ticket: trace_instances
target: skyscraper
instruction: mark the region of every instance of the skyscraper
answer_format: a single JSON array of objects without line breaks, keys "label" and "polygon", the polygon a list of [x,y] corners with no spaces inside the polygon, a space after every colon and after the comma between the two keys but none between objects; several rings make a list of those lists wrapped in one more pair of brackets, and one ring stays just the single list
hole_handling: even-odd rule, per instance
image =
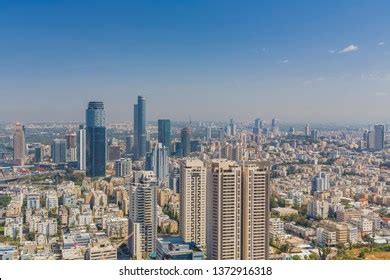
[{"label": "skyscraper", "polygon": [[256,134],[260,134],[263,128],[263,122],[261,118],[256,118],[255,121],[253,129],[253,133]]},{"label": "skyscraper", "polygon": [[269,189],[269,163],[256,161],[246,162],[240,165],[233,161],[225,160],[213,160],[208,171],[207,200],[207,247],[208,249],[207,254],[209,259],[219,260],[230,259],[251,259],[256,260],[268,258],[268,243]]},{"label": "skyscraper", "polygon": [[242,248],[241,253],[241,259],[248,260],[259,260],[268,259],[269,249],[269,239],[268,235],[269,231],[268,227],[269,215],[269,200],[270,196],[269,181],[269,174],[270,166],[268,162],[252,161],[254,162],[245,162],[242,166],[242,188],[241,192],[242,198],[242,216],[241,235],[242,239],[241,244]]},{"label": "skyscraper", "polygon": [[307,123],[305,126],[305,134],[306,136],[310,136],[311,131],[310,124]]},{"label": "skyscraper", "polygon": [[229,124],[230,128],[230,132],[231,136],[235,136],[237,132],[237,127],[233,119],[230,119],[230,126]]},{"label": "skyscraper", "polygon": [[203,162],[198,159],[183,159],[180,163],[180,224],[179,222],[181,236],[185,242],[194,242],[198,245],[205,247],[206,243],[206,174],[207,172]]},{"label": "skyscraper", "polygon": [[26,152],[25,137],[25,132],[24,128],[20,123],[16,123],[14,130],[13,137],[13,158],[16,165],[18,165],[23,166],[25,161]]},{"label": "skyscraper", "polygon": [[139,182],[135,182],[130,186],[129,199],[129,233],[130,237],[129,242],[130,253],[133,258],[140,259],[145,259],[150,253],[154,252],[156,247],[157,227],[157,192],[156,190],[157,186],[156,182],[141,175]]},{"label": "skyscraper", "polygon": [[182,156],[185,157],[191,154],[191,136],[192,132],[191,128],[187,127],[186,127],[181,130],[181,140]]},{"label": "skyscraper", "polygon": [[380,125],[378,124],[374,126],[375,140],[375,150],[379,151],[384,149],[385,145],[385,141],[384,134],[385,129],[384,125]]},{"label": "skyscraper", "polygon": [[212,127],[210,126],[209,125],[206,129],[206,138],[207,140],[211,140],[212,138]]},{"label": "skyscraper", "polygon": [[318,130],[314,129],[311,131],[311,140],[315,142],[318,142]]},{"label": "skyscraper", "polygon": [[132,162],[130,158],[122,158],[120,159],[115,161],[114,166],[115,176],[120,177],[126,177],[131,175],[132,171]]},{"label": "skyscraper", "polygon": [[155,174],[157,178],[159,184],[163,182],[168,183],[169,175],[169,164],[168,166],[169,160],[168,149],[167,147],[162,145],[162,143],[158,143],[153,147],[152,152],[148,153],[146,156],[146,160],[145,169],[147,170],[154,171]]},{"label": "skyscraper", "polygon": [[72,130],[70,131],[68,131],[65,136],[66,142],[66,162],[73,162],[77,161],[77,134]]},{"label": "skyscraper", "polygon": [[311,191],[312,193],[319,192],[327,191],[328,190],[330,185],[329,180],[329,175],[323,172],[319,172],[317,175],[312,178],[312,186]]},{"label": "skyscraper", "polygon": [[53,163],[59,164],[61,163],[65,163],[66,161],[66,140],[64,139],[54,139],[51,146],[51,155]]},{"label": "skyscraper", "polygon": [[103,102],[89,102],[88,108],[86,111],[86,175],[90,177],[97,177],[106,175],[106,148],[107,144],[106,133],[106,113]]},{"label": "skyscraper", "polygon": [[169,119],[159,119],[158,122],[158,142],[161,143],[162,143],[162,145],[168,148],[168,152],[170,155],[171,149],[171,124]]},{"label": "skyscraper", "polygon": [[86,130],[84,125],[80,125],[77,134],[77,153],[78,169],[82,171],[85,171],[86,169]]},{"label": "skyscraper", "polygon": [[241,187],[242,179],[240,166],[235,161],[221,160],[216,160],[211,163],[208,173],[207,198],[207,253],[208,259],[217,260],[228,260],[241,259],[241,220],[242,200]]},{"label": "skyscraper", "polygon": [[126,154],[128,155],[132,154],[134,146],[134,136],[132,135],[130,135],[126,137]]},{"label": "skyscraper", "polygon": [[146,139],[147,135],[146,128],[146,98],[142,96],[138,96],[137,104],[134,105],[134,158],[137,159],[141,159],[145,157],[146,151]]},{"label": "skyscraper", "polygon": [[276,133],[279,132],[279,120],[275,118],[273,118],[271,124],[272,132]]}]

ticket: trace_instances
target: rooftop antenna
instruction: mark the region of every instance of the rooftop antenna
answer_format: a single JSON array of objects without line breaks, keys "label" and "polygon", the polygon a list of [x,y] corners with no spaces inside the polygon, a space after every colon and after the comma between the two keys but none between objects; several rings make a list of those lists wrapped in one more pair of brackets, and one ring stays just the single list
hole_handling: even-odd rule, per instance
[{"label": "rooftop antenna", "polygon": [[191,127],[192,124],[191,115],[189,115],[189,123]]}]

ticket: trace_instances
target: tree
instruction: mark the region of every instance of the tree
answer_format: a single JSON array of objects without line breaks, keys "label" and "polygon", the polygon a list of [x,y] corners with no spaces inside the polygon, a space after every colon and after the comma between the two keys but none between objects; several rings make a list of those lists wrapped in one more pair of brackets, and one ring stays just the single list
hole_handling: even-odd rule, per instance
[{"label": "tree", "polygon": [[361,249],[359,253],[358,258],[363,259],[367,258],[366,257],[366,250],[365,249]]},{"label": "tree", "polygon": [[321,260],[326,260],[328,255],[330,254],[330,248],[326,246],[327,247],[321,246],[318,249],[318,253]]},{"label": "tree", "polygon": [[292,255],[292,260],[302,260],[300,256],[298,255],[294,255],[293,257]]}]

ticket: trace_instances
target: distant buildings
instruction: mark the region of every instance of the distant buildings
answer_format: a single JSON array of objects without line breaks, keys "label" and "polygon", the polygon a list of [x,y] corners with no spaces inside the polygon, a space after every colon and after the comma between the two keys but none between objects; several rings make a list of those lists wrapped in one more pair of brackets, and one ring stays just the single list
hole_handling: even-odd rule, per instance
[{"label": "distant buildings", "polygon": [[319,172],[316,176],[313,177],[312,182],[311,192],[313,193],[317,192],[321,192],[329,190],[330,183],[329,182],[329,175],[323,172]]},{"label": "distant buildings", "polygon": [[77,134],[77,155],[78,169],[82,171],[85,171],[86,169],[86,130],[84,125],[80,125]]},{"label": "distant buildings", "polygon": [[148,170],[154,171],[155,174],[159,183],[163,182],[167,183],[168,182],[169,174],[169,165],[168,167],[169,159],[169,155],[168,148],[161,143],[158,143],[153,147],[151,152],[146,155],[145,169]]},{"label": "distant buildings", "polygon": [[161,142],[163,146],[167,147],[168,151],[168,155],[170,155],[171,149],[171,123],[169,119],[159,119],[158,122],[158,141],[160,144]]},{"label": "distant buildings", "polygon": [[15,126],[13,136],[13,158],[16,165],[23,166],[25,162],[26,154],[25,134],[25,130],[23,126],[19,123],[18,122]]},{"label": "distant buildings", "polygon": [[107,144],[106,133],[106,113],[103,102],[89,102],[88,107],[86,111],[86,175],[90,177],[98,177],[106,175],[106,155],[107,157],[106,148]]},{"label": "distant buildings", "polygon": [[144,158],[146,154],[146,134],[147,136],[146,127],[146,98],[142,96],[138,96],[138,103],[134,105],[134,158],[138,160]]},{"label": "distant buildings", "polygon": [[132,162],[130,158],[122,158],[120,159],[115,161],[114,166],[115,176],[120,177],[126,177],[131,175],[132,171]]},{"label": "distant buildings", "polygon": [[54,139],[51,146],[51,155],[53,163],[59,164],[61,163],[65,163],[66,161],[66,153],[67,149],[66,148],[66,140],[64,139]]},{"label": "distant buildings", "polygon": [[189,156],[191,152],[191,138],[192,132],[191,128],[187,127],[186,127],[181,130],[181,142],[182,156],[185,157]]},{"label": "distant buildings", "polygon": [[385,139],[384,135],[385,129],[384,125],[383,125],[377,124],[379,125],[374,125],[374,130],[372,131],[368,131],[365,136],[367,144],[367,148],[370,150],[375,151],[380,151],[384,149],[385,147]]}]

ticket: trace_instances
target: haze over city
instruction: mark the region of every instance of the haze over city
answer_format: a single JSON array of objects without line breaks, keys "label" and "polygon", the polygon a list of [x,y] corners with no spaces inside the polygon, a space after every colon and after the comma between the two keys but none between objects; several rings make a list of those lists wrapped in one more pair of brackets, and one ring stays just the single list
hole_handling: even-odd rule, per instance
[{"label": "haze over city", "polygon": [[83,121],[85,107],[90,100],[104,101],[109,121],[132,121],[132,102],[139,93],[148,98],[148,121],[166,117],[175,120],[188,120],[190,114],[193,120],[251,120],[260,115],[266,119],[276,117],[286,122],[349,122],[354,123],[385,122],[390,119],[388,104],[390,100],[389,19],[387,12],[390,5],[389,1],[366,1],[353,6],[350,1],[324,1],[246,1],[242,4],[232,1],[189,1],[130,1],[85,1],[76,3],[68,1],[1,1],[0,6],[0,98],[0,118],[2,122],[29,121]]}]

